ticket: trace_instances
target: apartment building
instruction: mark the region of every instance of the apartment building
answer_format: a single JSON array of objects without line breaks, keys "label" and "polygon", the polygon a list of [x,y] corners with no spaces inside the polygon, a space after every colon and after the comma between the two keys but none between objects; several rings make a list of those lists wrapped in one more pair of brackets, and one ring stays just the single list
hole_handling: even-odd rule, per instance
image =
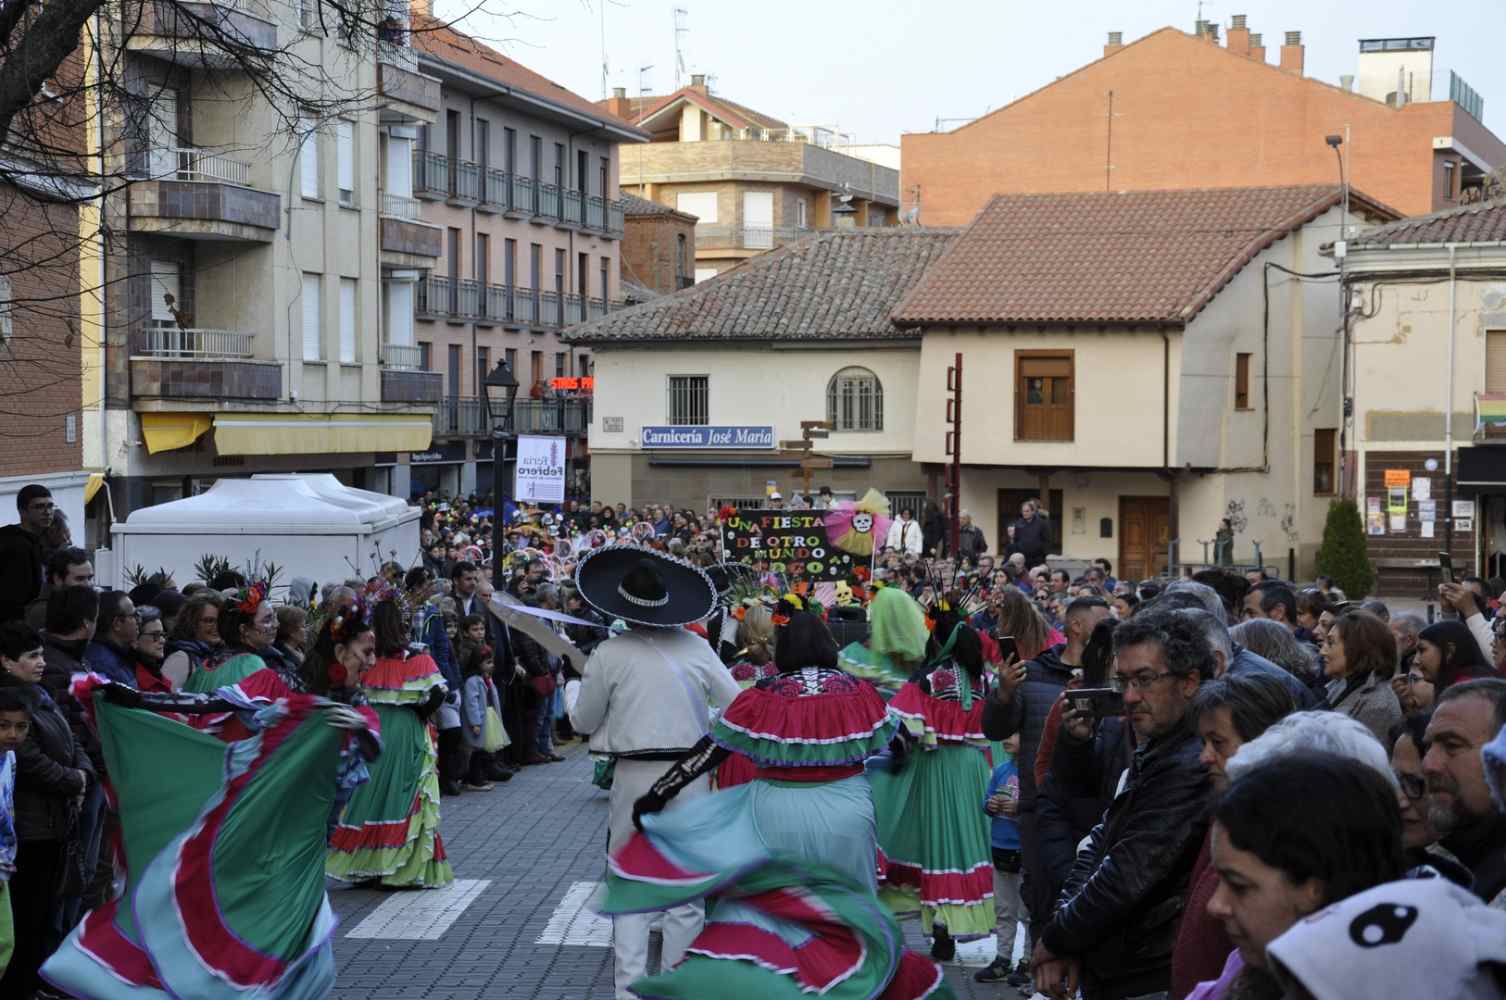
[{"label": "apartment building", "polygon": [[439,113],[413,131],[411,156],[386,156],[383,183],[389,192],[401,191],[406,212],[438,230],[442,242],[432,267],[413,284],[411,335],[422,371],[438,373],[443,395],[435,413],[433,446],[410,462],[413,485],[464,493],[491,490],[491,428],[481,379],[501,360],[509,364],[521,386],[514,420],[517,432],[565,435],[571,460],[582,461],[592,401],[579,380],[591,371],[590,354],[561,342],[560,331],[622,307],[621,259],[624,213],[618,194],[619,145],[647,142],[647,134],[474,39],[419,12],[413,37],[418,70],[440,83]]},{"label": "apartment building", "polygon": [[843,152],[840,134],[831,128],[792,125],[712,93],[703,74],[695,74],[690,85],[668,95],[629,99],[622,87],[599,106],[630,121],[651,136],[651,143],[622,149],[622,189],[697,218],[694,277],[698,282],[770,249],[822,229],[884,226],[896,223],[899,204],[899,171]]},{"label": "apartment building", "polygon": [[[394,6],[380,39],[326,34],[318,5],[211,3],[202,17],[186,18],[167,5],[129,3],[111,9],[91,67],[107,66],[130,96],[89,128],[89,146],[107,174],[130,182],[104,199],[102,261],[106,333],[102,345],[81,345],[85,385],[102,378],[105,398],[98,412],[84,413],[85,461],[108,472],[114,515],[202,490],[219,477],[290,471],[331,471],[349,484],[407,495],[407,453],[427,450],[442,377],[423,371],[411,333],[412,288],[441,255],[444,231],[417,219],[399,190],[377,186],[384,160],[410,161],[414,130],[440,118],[440,81],[421,75],[407,46],[407,10]],[[283,99],[239,68],[236,58],[203,37],[205,23],[277,56],[267,73],[279,73]],[[379,468],[382,452],[396,457]]]},{"label": "apartment building", "polygon": [[1222,43],[1219,24],[1200,21],[1193,35],[1168,26],[1126,45],[1120,32],[1110,32],[1101,58],[951,132],[902,135],[903,210],[924,225],[966,225],[995,193],[1123,191],[1202,187],[1337,184],[1340,167],[1327,137],[1340,137],[1348,182],[1406,214],[1449,208],[1475,197],[1486,174],[1506,163],[1506,144],[1481,123],[1482,101],[1463,79],[1434,62],[1435,38],[1369,38],[1358,41],[1355,73],[1330,82],[1306,76],[1302,32],[1286,31],[1281,44],[1268,47],[1244,15],[1234,15]]}]

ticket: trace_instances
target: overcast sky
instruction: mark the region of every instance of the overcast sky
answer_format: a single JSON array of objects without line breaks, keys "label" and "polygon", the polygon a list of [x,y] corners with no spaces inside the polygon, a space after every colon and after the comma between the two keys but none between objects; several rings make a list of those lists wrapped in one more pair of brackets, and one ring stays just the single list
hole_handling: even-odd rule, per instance
[{"label": "overcast sky", "polygon": [[[464,26],[523,64],[593,100],[602,96],[602,22],[604,13],[609,87],[622,86],[636,96],[641,65],[650,93],[668,93],[675,85],[674,6],[685,8],[688,31],[681,37],[687,71],[714,74],[719,93],[793,124],[836,125],[862,142],[897,142],[901,132],[933,130],[937,118],[968,118],[997,108],[1100,56],[1108,31],[1120,30],[1128,42],[1169,24],[1190,31],[1197,14],[1197,0],[977,0],[569,0],[484,0],[488,10],[518,9],[526,13],[507,19],[478,13]],[[1434,70],[1456,70],[1485,99],[1485,124],[1506,135],[1506,62],[1499,51],[1506,15],[1502,0],[1454,0],[1448,4],[1397,0],[1230,0],[1203,5],[1204,17],[1227,27],[1232,14],[1248,14],[1250,30],[1263,34],[1269,62],[1275,60],[1285,30],[1302,30],[1308,75],[1337,84],[1339,75],[1354,72],[1359,37],[1437,35]],[[456,0],[437,0],[437,14],[452,17],[462,9]]]}]

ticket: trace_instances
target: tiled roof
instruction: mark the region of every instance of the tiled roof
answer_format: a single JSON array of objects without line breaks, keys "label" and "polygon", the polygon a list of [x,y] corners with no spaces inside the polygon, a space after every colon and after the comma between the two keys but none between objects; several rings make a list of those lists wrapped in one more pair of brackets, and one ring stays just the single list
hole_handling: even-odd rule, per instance
[{"label": "tiled roof", "polygon": [[678,216],[688,220],[697,221],[698,217],[680,211],[673,207],[643,198],[623,191],[620,196],[623,206],[625,217],[670,216]]},{"label": "tiled roof", "polygon": [[[1027,323],[1183,323],[1190,319],[1259,252],[1337,203],[1341,192],[1334,185],[995,196],[893,314],[901,325]],[[1351,190],[1351,208],[1394,219],[1397,214]]]},{"label": "tiled roof", "polygon": [[1506,200],[1493,200],[1404,219],[1367,231],[1349,242],[1349,250],[1376,249],[1392,246],[1414,246],[1420,244],[1470,243],[1490,243],[1506,241]]},{"label": "tiled roof", "polygon": [[645,98],[642,105],[644,110],[634,123],[640,123],[657,114],[682,98],[696,104],[719,119],[736,128],[758,127],[768,129],[788,129],[787,123],[737,103],[692,87],[684,87],[674,93],[655,98]]},{"label": "tiled roof", "polygon": [[635,131],[632,126],[590,100],[535,72],[479,41],[454,29],[441,20],[414,11],[412,18],[412,44],[419,52],[456,65],[489,79],[628,131]]},{"label": "tiled roof", "polygon": [[586,344],[656,341],[786,341],[899,339],[915,335],[892,324],[888,313],[957,236],[958,230],[887,227],[821,232],[750,259],[730,271],[660,299],[571,328],[564,333],[567,341]]}]

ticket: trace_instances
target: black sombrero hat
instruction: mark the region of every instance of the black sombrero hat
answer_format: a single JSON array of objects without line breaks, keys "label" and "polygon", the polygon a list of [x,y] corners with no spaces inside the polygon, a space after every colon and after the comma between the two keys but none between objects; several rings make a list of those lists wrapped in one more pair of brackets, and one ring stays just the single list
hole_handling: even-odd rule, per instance
[{"label": "black sombrero hat", "polygon": [[581,598],[608,618],[637,624],[662,627],[675,627],[702,620],[711,614],[716,607],[717,589],[705,572],[686,561],[635,544],[616,544],[590,551],[577,566],[575,579]]}]

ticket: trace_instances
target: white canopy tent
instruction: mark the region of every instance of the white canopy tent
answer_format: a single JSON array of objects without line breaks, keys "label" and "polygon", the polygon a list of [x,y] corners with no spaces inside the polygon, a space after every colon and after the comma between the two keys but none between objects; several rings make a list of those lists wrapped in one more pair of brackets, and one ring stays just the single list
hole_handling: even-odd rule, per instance
[{"label": "white canopy tent", "polygon": [[108,565],[102,559],[97,569],[103,583],[124,589],[127,568],[139,565],[150,571],[165,567],[180,586],[195,580],[194,566],[205,553],[223,556],[237,569],[253,562],[274,563],[280,568],[278,586],[286,586],[294,577],[307,577],[320,583],[374,575],[379,564],[392,559],[407,567],[420,559],[419,534],[420,511],[399,498],[345,486],[330,474],[266,474],[244,479],[221,479],[203,494],[133,511],[125,521],[112,526],[113,546]]}]

